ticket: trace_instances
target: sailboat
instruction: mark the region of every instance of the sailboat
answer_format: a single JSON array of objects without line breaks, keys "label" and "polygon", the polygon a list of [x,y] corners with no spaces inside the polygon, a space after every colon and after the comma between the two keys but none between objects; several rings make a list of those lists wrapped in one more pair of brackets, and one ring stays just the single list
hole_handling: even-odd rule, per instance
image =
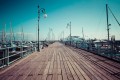
[{"label": "sailboat", "polygon": [[3,29],[1,33],[2,33],[1,38],[1,48],[5,48],[6,46],[6,32],[5,31],[6,25],[5,23]]},{"label": "sailboat", "polygon": [[10,47],[15,47],[17,46],[13,43],[13,39],[15,41],[14,33],[12,27],[12,23],[10,21]]}]

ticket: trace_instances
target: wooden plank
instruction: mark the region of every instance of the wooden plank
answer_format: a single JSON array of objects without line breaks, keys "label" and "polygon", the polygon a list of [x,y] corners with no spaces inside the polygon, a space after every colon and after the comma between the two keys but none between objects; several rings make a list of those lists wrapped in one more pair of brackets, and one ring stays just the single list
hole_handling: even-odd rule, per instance
[{"label": "wooden plank", "polygon": [[106,62],[106,63],[115,67],[119,69],[120,69],[120,63],[115,62],[108,60],[104,62]]},{"label": "wooden plank", "polygon": [[58,75],[58,79],[56,80],[62,80],[62,75]]},{"label": "wooden plank", "polygon": [[28,68],[28,69],[24,71],[22,76],[19,76],[18,75],[17,80],[25,80],[28,76],[29,72],[30,74],[31,68]]},{"label": "wooden plank", "polygon": [[79,80],[79,79],[71,65],[69,61],[67,61],[67,63],[71,72],[74,79],[75,80]]},{"label": "wooden plank", "polygon": [[[83,62],[84,63],[83,65],[87,65],[89,68],[91,68],[92,71],[97,72],[97,71],[96,71],[87,64],[86,64],[86,61],[85,61],[81,59],[80,61],[77,62]],[[97,73],[96,74],[98,75],[98,74],[101,75],[101,74]],[[104,79],[106,79],[105,77]],[[84,62],[85,62],[85,63]],[[90,70],[89,70],[90,71]],[[93,73],[93,72],[92,72]]]},{"label": "wooden plank", "polygon": [[[114,77],[115,80],[116,80],[118,79]],[[110,77],[110,76],[111,75],[107,76]],[[113,78],[112,75],[111,77]],[[88,64],[87,66],[89,66]],[[102,77],[104,77],[103,75]],[[106,79],[105,77],[104,79]],[[83,55],[83,57],[84,57],[84,56]],[[88,59],[89,59],[89,58],[88,57]],[[85,59],[85,61],[86,61],[86,60]],[[96,70],[96,72],[97,72],[97,71]],[[99,73],[98,72],[98,74],[99,74]],[[110,79],[110,78],[109,77],[109,79]]]},{"label": "wooden plank", "polygon": [[71,47],[67,47],[57,42],[44,49],[40,52],[33,54],[25,59],[21,60],[21,61],[5,71],[1,72],[3,73],[0,72],[0,80],[118,80],[120,79],[119,74],[120,71],[119,64],[109,60],[105,58],[100,57],[91,53],[82,50],[78,50]]},{"label": "wooden plank", "polygon": [[[96,80],[97,78],[90,72],[92,71],[89,71],[88,67],[87,69],[85,65],[81,64],[82,63],[75,58],[78,56],[73,57],[75,56],[72,56],[73,55],[75,54],[71,54],[71,55],[77,64],[81,67],[81,68],[92,80]],[[67,51],[71,51],[69,50],[71,49],[67,50]]]},{"label": "wooden plank", "polygon": [[[85,79],[79,70],[75,65],[74,63],[76,63],[74,60],[73,62],[71,57],[69,57],[69,61],[74,69],[76,73],[80,80],[85,80]],[[90,80],[90,78],[86,79],[89,80]]]},{"label": "wooden plank", "polygon": [[75,61],[74,63],[75,65],[81,73],[85,79],[86,80],[92,80],[90,78],[81,68]]},{"label": "wooden plank", "polygon": [[[49,68],[50,64],[49,58],[50,59],[49,57],[51,56],[44,55],[43,54],[42,58],[44,58],[44,56],[46,57],[46,61],[43,60],[45,59],[42,60],[43,64],[43,66],[41,66],[41,69],[38,73],[38,75],[42,76],[40,78],[44,80],[46,80]],[[38,78],[37,78],[37,79],[41,80]],[[45,68],[44,69],[44,67],[45,67]]]},{"label": "wooden plank", "polygon": [[[99,64],[94,64],[94,66],[97,66],[97,69],[94,69],[97,70],[96,72],[99,72],[98,74],[102,76],[102,78],[106,79],[106,78],[108,79],[111,80],[111,79],[117,80],[117,78],[116,78],[107,72],[106,72],[104,70],[102,70],[103,68],[99,68],[97,65]],[[93,69],[93,65],[92,64],[88,64],[88,66],[91,65]],[[90,60],[87,61],[86,63],[88,63]],[[101,74],[99,74],[100,72]],[[106,76],[104,77],[104,76]],[[105,77],[107,77],[105,78]],[[95,68],[95,67],[94,67]],[[111,76],[111,77],[110,77]]]},{"label": "wooden plank", "polygon": [[[114,71],[116,72],[114,73],[120,72],[120,67],[119,69],[120,64],[117,63],[109,60],[100,56],[96,55],[93,54],[82,50],[84,53],[88,55],[89,54],[90,54],[92,55],[88,57],[91,57],[90,60],[93,61],[100,63],[99,62],[101,63],[101,61],[104,67],[105,68],[106,67],[110,69],[110,70],[108,70],[112,75],[112,72],[115,72]],[[106,62],[108,62],[112,63],[110,64]],[[95,59],[97,60],[93,60],[93,58]],[[109,71],[113,70],[111,72]],[[100,64],[98,65],[100,65],[103,66]],[[82,53],[82,55],[83,55],[83,54]],[[104,65],[105,65],[106,66],[104,66]]]},{"label": "wooden plank", "polygon": [[[67,75],[64,64],[63,60],[64,62],[63,57],[61,57],[61,64],[60,62],[61,67],[63,80],[68,80]],[[60,56],[63,54],[59,53]]]},{"label": "wooden plank", "polygon": [[[16,68],[19,69],[15,72],[13,72],[13,76],[12,76],[8,79],[13,80],[19,79],[18,78],[19,76],[23,76],[25,73],[24,74],[25,70],[26,70],[30,69],[27,67],[31,64],[29,62],[23,66]],[[27,65],[27,66],[26,67],[26,65]]]},{"label": "wooden plank", "polygon": [[60,75],[62,74],[61,70],[62,72],[61,67],[60,60],[60,56],[58,55],[60,55],[58,51],[57,58],[57,65],[58,63],[57,74]]},{"label": "wooden plank", "polygon": [[35,80],[42,80],[42,75],[38,75]]},{"label": "wooden plank", "polygon": [[57,80],[57,76],[58,78],[57,73],[57,58],[55,48],[54,51],[54,62],[53,66],[54,64],[53,71],[53,76],[52,80]]},{"label": "wooden plank", "polygon": [[54,57],[53,51],[52,50],[51,54],[50,67],[48,73],[49,75],[53,75],[53,69]]},{"label": "wooden plank", "polygon": [[[95,65],[93,65],[87,62],[90,66],[96,70],[97,73],[98,71],[101,75],[103,79],[110,80],[114,80],[112,79],[117,80],[114,76],[113,78],[112,75],[106,72],[100,68]],[[111,77],[110,78],[110,76],[111,76]]]},{"label": "wooden plank", "polygon": [[[78,76],[80,80],[86,80],[84,79],[89,80],[90,80],[90,79],[84,71],[77,65],[77,67],[74,65],[78,64],[72,59],[72,55],[71,57],[69,53],[65,53],[68,55],[69,55],[69,61],[73,67]],[[76,58],[77,58],[77,57],[76,56]],[[79,59],[79,58],[78,57],[78,59]]]},{"label": "wooden plank", "polygon": [[52,80],[52,76],[54,75],[49,74],[47,78],[47,80]]},{"label": "wooden plank", "polygon": [[69,80],[73,80],[73,78],[72,73],[71,73],[67,64],[67,61],[69,60],[65,59],[63,58],[65,58],[67,57],[63,54],[65,53],[62,53],[62,57],[65,61],[63,61],[63,64],[66,71],[67,77]]}]

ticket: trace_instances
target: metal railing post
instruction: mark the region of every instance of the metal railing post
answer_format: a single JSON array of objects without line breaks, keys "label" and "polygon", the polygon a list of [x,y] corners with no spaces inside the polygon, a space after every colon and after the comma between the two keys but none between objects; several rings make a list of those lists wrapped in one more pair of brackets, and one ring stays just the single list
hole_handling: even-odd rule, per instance
[{"label": "metal railing post", "polygon": [[7,66],[9,66],[9,48],[6,48],[7,60]]},{"label": "metal railing post", "polygon": [[22,45],[20,49],[22,49],[19,51],[21,51],[20,55],[22,59],[23,57],[23,48]]}]

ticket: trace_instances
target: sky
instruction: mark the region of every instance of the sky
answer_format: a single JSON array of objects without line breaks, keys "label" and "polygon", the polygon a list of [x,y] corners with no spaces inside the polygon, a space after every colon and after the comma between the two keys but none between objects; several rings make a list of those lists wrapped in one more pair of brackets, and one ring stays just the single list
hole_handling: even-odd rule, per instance
[{"label": "sky", "polygon": [[[5,28],[6,33],[9,34],[10,32],[10,22],[15,36],[17,39],[21,39],[20,33],[22,32],[22,26],[26,41],[27,40],[36,40],[37,38],[38,17],[38,11],[37,6],[40,5],[40,8],[44,8],[45,9],[47,14],[47,18],[45,18],[44,19],[42,11],[40,14],[40,23],[39,21],[40,27],[40,40],[44,40],[44,39],[48,38],[49,32],[49,28],[51,28],[52,29],[54,34],[55,34],[55,39],[57,39],[61,37],[62,32],[64,32],[64,37],[70,36],[69,35],[69,28],[66,28],[67,24],[71,21],[72,36],[78,36],[82,37],[82,28],[83,28],[85,39],[92,38],[103,39],[107,39],[106,14],[106,9],[105,4],[107,3],[118,20],[120,23],[120,0],[0,0],[0,32]],[[116,39],[120,39],[120,27],[117,23],[109,11],[109,23],[111,24],[110,29],[110,36],[115,35],[115,37]]]}]

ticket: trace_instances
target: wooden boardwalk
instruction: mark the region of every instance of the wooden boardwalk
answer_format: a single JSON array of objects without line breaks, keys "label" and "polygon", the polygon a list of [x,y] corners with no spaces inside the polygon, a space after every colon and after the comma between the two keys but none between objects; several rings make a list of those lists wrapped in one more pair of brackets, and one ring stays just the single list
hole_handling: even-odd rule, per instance
[{"label": "wooden boardwalk", "polygon": [[64,45],[57,42],[44,49],[40,52],[36,52],[21,60],[17,62],[8,68],[0,72],[0,80],[120,80],[120,64],[101,57],[88,52],[82,50],[64,46]]}]

